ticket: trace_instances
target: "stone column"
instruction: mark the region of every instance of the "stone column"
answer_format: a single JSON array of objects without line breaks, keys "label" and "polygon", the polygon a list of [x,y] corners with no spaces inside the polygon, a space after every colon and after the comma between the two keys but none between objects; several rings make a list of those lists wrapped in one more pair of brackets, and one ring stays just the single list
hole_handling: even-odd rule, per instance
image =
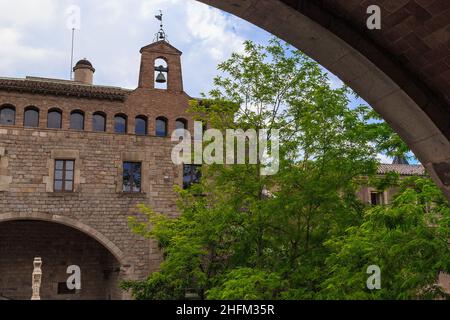
[{"label": "stone column", "polygon": [[40,296],[40,292],[42,277],[42,268],[41,270],[42,264],[42,259],[40,258],[35,258],[34,261],[34,268],[32,276],[32,292],[33,292],[31,300],[41,300]]}]

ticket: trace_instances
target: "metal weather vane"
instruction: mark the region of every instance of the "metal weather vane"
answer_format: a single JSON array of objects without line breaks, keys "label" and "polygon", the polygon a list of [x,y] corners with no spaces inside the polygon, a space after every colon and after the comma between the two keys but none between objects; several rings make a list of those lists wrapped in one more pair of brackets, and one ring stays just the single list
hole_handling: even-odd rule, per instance
[{"label": "metal weather vane", "polygon": [[160,29],[156,35],[155,40],[155,42],[161,41],[165,41],[168,42],[168,38],[164,30],[163,18],[163,14],[161,10],[160,9],[160,14],[155,16],[156,19],[160,21]]}]

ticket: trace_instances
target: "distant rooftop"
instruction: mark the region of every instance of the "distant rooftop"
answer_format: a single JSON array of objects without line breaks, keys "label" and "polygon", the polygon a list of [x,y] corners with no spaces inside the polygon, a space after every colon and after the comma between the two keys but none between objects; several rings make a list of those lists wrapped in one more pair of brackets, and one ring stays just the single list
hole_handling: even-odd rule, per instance
[{"label": "distant rooftop", "polygon": [[395,164],[381,164],[378,169],[378,174],[386,174],[392,172],[398,173],[399,174],[403,176],[425,176],[426,174],[425,168],[421,165],[417,165]]}]

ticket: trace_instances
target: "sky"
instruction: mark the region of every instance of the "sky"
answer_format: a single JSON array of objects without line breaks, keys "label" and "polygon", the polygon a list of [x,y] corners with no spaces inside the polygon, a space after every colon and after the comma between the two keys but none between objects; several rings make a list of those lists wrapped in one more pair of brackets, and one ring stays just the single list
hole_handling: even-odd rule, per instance
[{"label": "sky", "polygon": [[165,27],[171,44],[183,51],[183,67],[185,88],[188,94],[195,96],[208,90],[216,73],[216,66],[233,52],[242,50],[242,43],[248,38],[262,43],[271,36],[262,30],[235,17],[192,0],[38,0],[0,0],[0,76],[18,77],[33,76],[68,79],[70,75],[71,31],[67,25],[72,15],[67,13],[73,5],[80,7],[80,30],[76,31],[75,46],[75,61],[87,57],[96,68],[95,83],[99,84],[133,88],[137,86],[140,58],[139,49],[146,45],[152,43],[159,28],[159,23],[154,16],[162,9],[164,13]]},{"label": "sky", "polygon": [[[90,60],[96,70],[94,82],[102,85],[115,86],[133,89],[137,87],[140,58],[140,48],[152,43],[159,28],[159,23],[154,16],[163,10],[165,29],[170,43],[183,52],[182,60],[185,92],[194,97],[211,89],[213,77],[217,75],[217,65],[233,53],[243,51],[243,42],[248,39],[258,43],[267,43],[271,35],[265,31],[241,19],[193,0],[6,0],[0,0],[0,77],[22,78],[32,76],[62,79],[69,79],[71,66],[71,27],[75,21],[73,8],[80,12],[79,28],[76,32],[74,57],[75,62],[83,58]],[[330,82],[337,87],[343,83],[330,73]],[[352,105],[364,103],[361,99],[354,99]],[[382,162],[391,162],[387,157],[380,156]]]}]

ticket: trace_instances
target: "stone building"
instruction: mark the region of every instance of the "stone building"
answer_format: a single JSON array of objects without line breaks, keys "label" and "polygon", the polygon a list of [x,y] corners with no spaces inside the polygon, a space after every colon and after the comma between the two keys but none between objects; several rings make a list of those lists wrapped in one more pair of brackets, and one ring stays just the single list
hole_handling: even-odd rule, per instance
[{"label": "stone building", "polygon": [[[169,216],[176,214],[176,195],[173,191],[174,186],[189,183],[190,171],[183,175],[183,168],[173,164],[171,158],[172,143],[168,133],[178,128],[193,128],[193,123],[186,113],[190,98],[183,90],[181,52],[163,39],[142,48],[138,88],[134,90],[102,86],[93,84],[94,68],[86,58],[78,62],[74,69],[74,81],[28,77],[24,79],[0,78],[0,297],[11,299],[31,299],[31,278],[34,257],[41,257],[43,261],[42,299],[128,299],[118,288],[119,279],[142,279],[159,267],[160,259],[157,244],[132,234],[128,226],[127,217],[137,214],[137,204],[145,204]],[[70,275],[66,273],[70,265],[80,266],[82,273],[82,289],[78,291],[67,291],[66,281]]]},{"label": "stone building", "polygon": [[[43,261],[42,299],[126,299],[130,297],[117,287],[121,279],[143,279],[160,266],[161,258],[157,243],[132,234],[128,226],[128,217],[138,214],[137,205],[145,204],[157,211],[174,217],[177,213],[174,186],[183,186],[197,179],[195,167],[174,165],[171,159],[172,144],[169,133],[178,128],[193,130],[193,121],[186,112],[191,98],[183,90],[181,52],[162,39],[142,48],[138,88],[133,90],[95,85],[93,81],[95,69],[87,59],[79,60],[74,69],[74,81],[29,77],[22,79],[0,78],[0,299],[31,299],[31,277],[34,257],[41,257]],[[375,204],[387,204],[396,190],[381,193],[367,186],[358,194],[364,202]],[[424,175],[423,167],[397,163],[380,167],[380,175],[394,170],[402,175]],[[67,289],[68,266],[80,266],[82,289],[74,292]]]},{"label": "stone building", "polygon": [[[382,177],[389,173],[397,173],[400,177],[400,179],[404,179],[408,177],[423,177],[427,176],[425,169],[422,165],[410,165],[406,159],[395,158],[393,164],[381,164],[378,169],[377,176]],[[363,186],[358,192],[358,198],[363,202],[370,205],[387,205],[391,203],[395,195],[398,193],[399,189],[394,187],[382,191],[370,186]],[[450,293],[450,275],[445,273],[440,273],[438,281],[439,285],[448,293]]]},{"label": "stone building", "polygon": [[[393,172],[398,174],[401,179],[414,176],[422,177],[426,176],[425,168],[421,165],[411,165],[404,159],[395,158],[393,164],[381,164],[378,168],[377,176],[382,177],[389,173]],[[363,186],[358,192],[358,197],[362,202],[373,205],[386,205],[390,203],[395,195],[399,191],[398,188],[390,188],[386,190],[381,191],[371,186]]]}]

